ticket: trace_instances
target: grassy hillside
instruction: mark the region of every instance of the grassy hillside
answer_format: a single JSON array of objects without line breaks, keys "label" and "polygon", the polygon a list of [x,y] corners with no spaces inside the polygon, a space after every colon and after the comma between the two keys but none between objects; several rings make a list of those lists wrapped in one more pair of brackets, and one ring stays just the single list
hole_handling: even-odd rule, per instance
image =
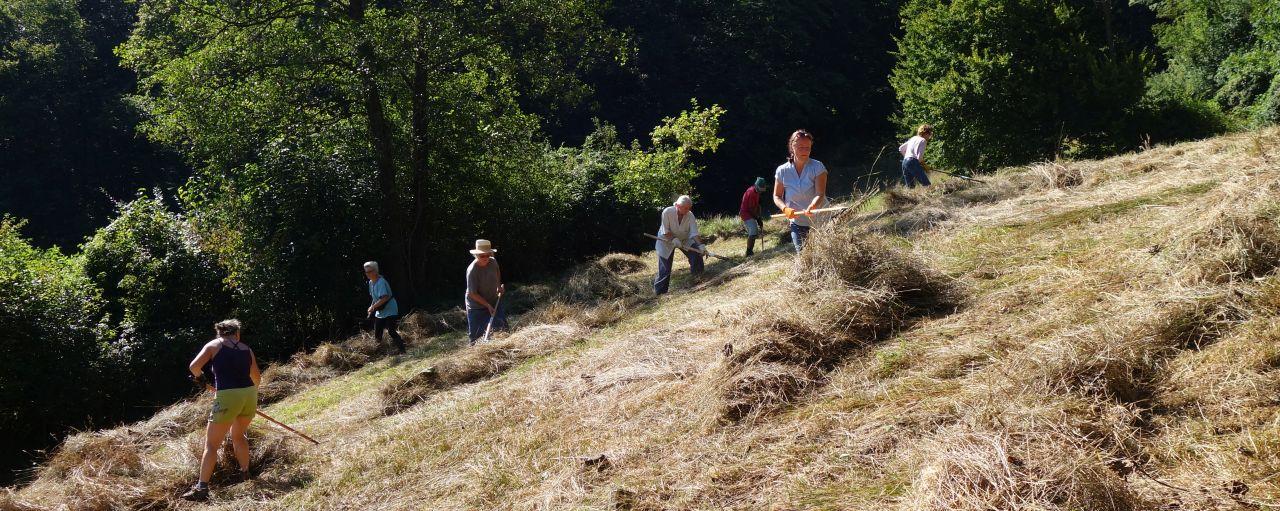
[{"label": "grassy hillside", "polygon": [[[192,507],[174,500],[194,475],[204,400],[180,403],[142,424],[73,436],[24,487],[0,493],[0,509],[206,508],[211,509],[1108,509],[1127,510],[1272,508],[1280,505],[1280,399],[1280,282],[1273,272],[1280,263],[1280,132],[1269,129],[1102,160],[1007,169],[981,183],[949,180],[923,193],[893,191],[883,198],[884,211],[855,211],[818,232],[798,258],[772,234],[764,254],[742,264],[714,262],[707,278],[691,282],[679,262],[673,293],[656,300],[645,283],[655,268],[651,257],[609,256],[561,282],[527,288],[516,331],[490,345],[466,348],[456,312],[412,318],[409,355],[383,359],[366,336],[327,346],[272,370],[263,392],[273,403],[264,410],[322,440],[315,447],[259,422],[253,429],[257,480],[229,487],[215,482],[212,502]],[[745,242],[732,236],[711,246],[720,253],[738,255]]]}]

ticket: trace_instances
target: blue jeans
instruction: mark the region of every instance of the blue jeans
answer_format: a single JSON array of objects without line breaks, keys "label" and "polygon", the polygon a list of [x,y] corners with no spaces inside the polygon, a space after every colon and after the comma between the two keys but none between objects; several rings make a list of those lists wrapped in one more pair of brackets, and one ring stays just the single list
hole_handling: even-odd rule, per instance
[{"label": "blue jeans", "polygon": [[[491,316],[485,307],[467,309],[468,332],[470,341],[474,342],[484,336],[486,330]],[[493,322],[493,330],[498,330],[505,329],[507,325],[505,314],[505,305],[499,302],[496,308],[496,312]]]},{"label": "blue jeans", "polygon": [[[680,249],[676,249],[672,253],[671,257],[665,258],[659,256],[658,265],[658,272],[653,284],[655,293],[661,295],[669,291],[670,277],[672,266],[676,252],[680,252]],[[704,269],[703,254],[691,251],[685,251],[685,254],[689,261],[691,274],[696,274],[701,273]],[[701,244],[693,244],[692,248],[701,248]]]},{"label": "blue jeans", "polygon": [[904,159],[901,165],[903,185],[909,188],[914,188],[917,181],[923,186],[930,186],[931,184],[928,178],[925,170],[919,160],[913,157]]},{"label": "blue jeans", "polygon": [[748,236],[759,236],[760,231],[760,227],[755,218],[742,221],[744,225]]},{"label": "blue jeans", "polygon": [[810,231],[810,226],[802,226],[793,222],[790,225],[791,236],[797,255],[801,251]]}]

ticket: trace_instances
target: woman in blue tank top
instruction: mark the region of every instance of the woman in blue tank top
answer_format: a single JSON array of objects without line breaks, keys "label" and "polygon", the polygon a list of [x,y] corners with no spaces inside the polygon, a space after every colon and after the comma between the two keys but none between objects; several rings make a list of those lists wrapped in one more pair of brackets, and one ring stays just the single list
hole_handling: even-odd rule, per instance
[{"label": "woman in blue tank top", "polygon": [[[208,484],[216,464],[218,452],[226,436],[230,431],[234,452],[240,468],[238,480],[244,481],[249,479],[249,448],[246,432],[256,412],[257,398],[257,387],[260,381],[260,371],[252,350],[240,340],[241,323],[237,320],[233,319],[217,323],[214,327],[218,337],[205,345],[189,366],[193,379],[215,391],[215,398],[206,431],[206,440],[197,483],[182,498],[190,500],[207,500],[209,489]],[[210,366],[213,376],[212,387],[203,378],[206,366]]]}]

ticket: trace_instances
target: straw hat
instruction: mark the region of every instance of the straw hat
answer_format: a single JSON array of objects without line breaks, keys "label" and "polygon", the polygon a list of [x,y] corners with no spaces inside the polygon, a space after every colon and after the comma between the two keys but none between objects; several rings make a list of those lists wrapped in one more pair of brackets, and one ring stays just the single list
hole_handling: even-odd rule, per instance
[{"label": "straw hat", "polygon": [[481,239],[477,239],[475,243],[475,249],[469,251],[472,255],[487,254],[492,254],[497,252],[497,250],[492,248],[491,242],[489,240]]}]

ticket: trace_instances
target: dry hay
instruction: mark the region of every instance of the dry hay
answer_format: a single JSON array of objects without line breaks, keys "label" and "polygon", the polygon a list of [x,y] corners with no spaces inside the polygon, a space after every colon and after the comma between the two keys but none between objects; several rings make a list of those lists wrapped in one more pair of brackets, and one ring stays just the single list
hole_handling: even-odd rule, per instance
[{"label": "dry hay", "polygon": [[339,375],[339,372],[327,367],[306,367],[293,363],[287,363],[269,367],[263,373],[258,392],[259,405],[266,405],[280,401],[312,385],[322,382]]},{"label": "dry hay", "polygon": [[951,213],[945,209],[929,206],[918,206],[910,209],[898,215],[886,229],[890,232],[905,236],[914,233],[934,229],[952,217]]},{"label": "dry hay", "polygon": [[410,375],[392,379],[380,389],[384,414],[391,415],[404,410],[424,400],[435,392],[495,376],[526,360],[553,352],[580,342],[587,330],[575,324],[559,324],[555,325],[537,325],[521,329],[501,341],[479,345],[453,354],[436,365]]},{"label": "dry hay", "polygon": [[11,488],[0,488],[0,511],[42,511],[45,509],[25,502],[19,499]]},{"label": "dry hay", "polygon": [[1280,263],[1280,228],[1274,219],[1256,214],[1245,215],[1229,213],[1223,215],[1205,231],[1188,239],[1182,248],[1198,271],[1198,276],[1211,282],[1220,283],[1263,277],[1274,271]]},{"label": "dry hay", "polygon": [[901,328],[911,316],[953,309],[960,301],[954,283],[893,246],[881,235],[859,235],[852,230],[829,225],[814,230],[805,248],[795,262],[792,283],[765,312],[743,326],[744,347],[733,352],[712,378],[718,383],[721,402],[716,411],[720,421],[729,423],[747,421],[785,407],[820,381],[848,357]]},{"label": "dry hay", "polygon": [[962,293],[954,280],[931,268],[882,235],[862,232],[833,225],[826,225],[812,231],[801,254],[797,257],[793,271],[793,279],[801,281],[820,281],[829,275],[849,286],[868,289],[884,288],[890,290],[904,303],[920,313],[942,312],[957,306],[962,299]]},{"label": "dry hay", "polygon": [[296,353],[288,363],[269,367],[263,373],[258,395],[261,406],[277,402],[307,387],[364,366],[381,352],[381,347],[369,334],[360,334],[341,343],[323,343],[310,353]]},{"label": "dry hay", "polygon": [[[124,509],[172,509],[180,506],[179,496],[195,479],[197,466],[203,447],[203,429],[211,401],[207,394],[197,399],[184,401],[170,407],[145,422],[103,431],[79,433],[70,437],[61,444],[22,493],[39,501],[55,501],[61,509],[90,511]],[[251,469],[254,474],[270,474],[273,479],[296,482],[300,476],[291,466],[294,457],[282,434],[260,432],[261,424],[249,429],[251,453]],[[213,480],[215,486],[228,480],[237,466],[225,453]],[[0,509],[20,509],[33,504],[10,501],[11,507],[0,497]]]},{"label": "dry hay", "polygon": [[899,186],[895,186],[885,189],[882,193],[884,206],[887,211],[894,212],[910,208],[928,200],[928,187],[918,189],[904,188]]},{"label": "dry hay", "polygon": [[1055,162],[1045,162],[1028,167],[1027,173],[1037,176],[1041,179],[1041,189],[1060,189],[1078,186],[1084,183],[1085,179],[1081,166],[1073,164],[1065,165]]},{"label": "dry hay", "polygon": [[635,255],[623,253],[612,253],[604,256],[599,259],[599,264],[614,274],[625,276],[645,270],[647,266],[643,259]]},{"label": "dry hay", "polygon": [[430,314],[418,312],[408,315],[402,323],[415,335],[421,337],[431,337],[447,333],[464,331],[466,327],[466,313],[464,309],[458,307],[449,310]]},{"label": "dry hay", "polygon": [[918,473],[903,508],[912,510],[999,509],[1072,510],[1079,509],[1124,511],[1142,507],[1139,500],[1091,446],[1081,444],[1078,439],[1052,431],[1013,433],[1002,431],[947,431],[919,445],[922,469]]},{"label": "dry hay", "polygon": [[624,297],[636,294],[640,291],[639,285],[618,275],[601,264],[596,262],[591,262],[581,266],[566,279],[556,298],[564,302],[582,304],[592,304]]},{"label": "dry hay", "polygon": [[1029,355],[1038,367],[1026,372],[1041,380],[1049,391],[1059,389],[1112,399],[1124,403],[1138,403],[1149,405],[1154,393],[1157,379],[1168,360],[1186,350],[1198,350],[1214,342],[1236,326],[1245,316],[1242,302],[1232,293],[1207,290],[1182,291],[1189,297],[1175,299],[1143,309],[1138,307],[1126,317],[1099,327],[1035,345]]}]

